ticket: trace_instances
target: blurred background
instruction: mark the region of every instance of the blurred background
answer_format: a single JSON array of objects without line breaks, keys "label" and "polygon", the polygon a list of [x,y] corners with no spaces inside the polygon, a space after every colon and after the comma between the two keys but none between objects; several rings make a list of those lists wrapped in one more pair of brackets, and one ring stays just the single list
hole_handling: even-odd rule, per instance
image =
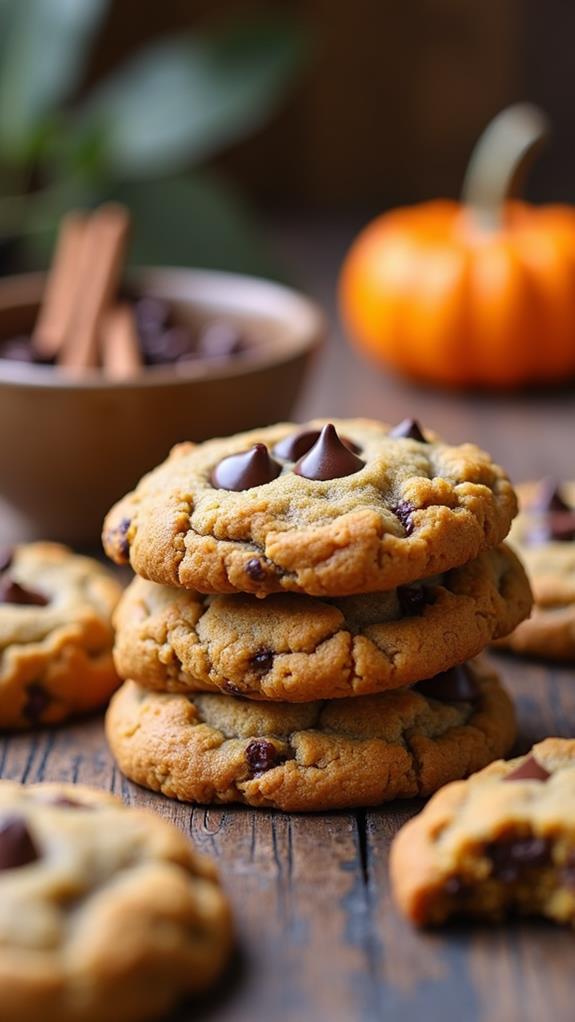
[{"label": "blurred background", "polygon": [[[414,0],[409,5],[386,0],[276,0],[262,4],[228,0],[165,0],[161,3],[144,0],[25,0],[0,2],[0,226],[2,271],[45,263],[58,217],[68,207],[112,196],[127,202],[137,215],[133,260],[252,270],[275,276],[295,275],[301,254],[292,252],[290,227],[316,219],[349,238],[366,219],[387,207],[440,195],[457,196],[472,144],[491,117],[506,104],[525,97],[540,104],[550,115],[554,137],[529,178],[528,196],[534,200],[572,200],[575,194],[575,140],[569,101],[575,70],[572,59],[575,7],[569,0],[503,0],[491,5],[478,0]],[[288,230],[285,246],[277,231]]]}]

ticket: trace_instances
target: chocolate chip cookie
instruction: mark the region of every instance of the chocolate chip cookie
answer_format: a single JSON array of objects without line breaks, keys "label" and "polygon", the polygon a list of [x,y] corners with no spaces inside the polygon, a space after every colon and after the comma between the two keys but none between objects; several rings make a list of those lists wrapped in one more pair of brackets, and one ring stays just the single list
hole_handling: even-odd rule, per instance
[{"label": "chocolate chip cookie", "polygon": [[536,605],[531,618],[525,621],[509,636],[500,643],[518,653],[560,661],[575,661],[575,483],[557,483],[550,480],[543,480],[538,483],[524,484],[518,488],[522,510],[513,527],[510,539],[524,562],[531,582]]},{"label": "chocolate chip cookie", "polygon": [[111,617],[121,593],[121,587],[102,566],[92,559],[76,555],[61,545],[40,542],[23,545],[2,554],[0,566],[0,728],[19,728],[58,722],[74,714],[100,707],[119,684],[112,656],[113,634]]},{"label": "chocolate chip cookie", "polygon": [[487,551],[464,566],[423,582],[380,593],[326,600],[295,594],[272,595],[263,600],[244,594],[208,596],[135,578],[127,589],[116,612],[115,660],[119,675],[161,692],[220,691],[251,698],[300,702],[374,693],[430,677],[479,653],[493,637],[508,633],[530,612],[531,594],[522,566],[508,547]]},{"label": "chocolate chip cookie", "polygon": [[111,795],[81,786],[53,784],[24,786],[5,781],[0,782],[0,1001],[2,1022],[142,1022],[162,1016],[182,995],[205,987],[217,976],[225,962],[230,945],[231,929],[229,910],[211,863],[196,854],[180,830],[152,812],[127,807]]},{"label": "chocolate chip cookie", "polygon": [[200,444],[183,443],[174,448],[167,461],[144,478],[135,491],[119,502],[106,517],[103,538],[107,554],[118,563],[130,562],[137,573],[153,581],[207,593],[251,592],[260,595],[288,590],[318,596],[336,596],[386,590],[463,564],[504,540],[516,510],[515,494],[504,472],[474,445],[449,446],[409,421],[393,429],[376,421],[356,420],[314,421],[304,426],[283,424]]},{"label": "chocolate chip cookie", "polygon": [[498,921],[510,912],[541,915],[562,923],[575,923],[575,833],[572,816],[575,799],[575,740],[550,738],[535,746],[529,755],[508,762],[498,761],[465,781],[454,783],[437,793],[421,813],[403,827],[392,844],[390,866],[394,893],[400,909],[417,925],[441,924],[456,914]]},{"label": "chocolate chip cookie", "polygon": [[463,777],[508,751],[516,735],[513,705],[495,674],[486,666],[473,661],[410,689],[404,688],[377,695],[309,703],[262,703],[216,694],[190,696],[152,692],[129,680],[113,698],[107,716],[107,737],[121,770],[133,781],[180,800],[204,803],[242,802],[257,807],[275,807],[288,811],[313,811],[380,804],[391,799],[430,794],[447,781]]}]

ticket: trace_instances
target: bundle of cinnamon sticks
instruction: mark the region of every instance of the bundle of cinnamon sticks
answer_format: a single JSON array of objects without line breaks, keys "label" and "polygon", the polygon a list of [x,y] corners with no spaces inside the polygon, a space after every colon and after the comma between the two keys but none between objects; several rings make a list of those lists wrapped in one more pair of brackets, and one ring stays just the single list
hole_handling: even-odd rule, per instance
[{"label": "bundle of cinnamon sticks", "polygon": [[120,379],[131,375],[143,364],[132,306],[116,300],[123,270],[130,225],[130,215],[123,206],[109,203],[92,212],[70,212],[62,221],[52,264],[32,337],[34,347],[39,355],[71,370],[101,367],[110,377]]}]

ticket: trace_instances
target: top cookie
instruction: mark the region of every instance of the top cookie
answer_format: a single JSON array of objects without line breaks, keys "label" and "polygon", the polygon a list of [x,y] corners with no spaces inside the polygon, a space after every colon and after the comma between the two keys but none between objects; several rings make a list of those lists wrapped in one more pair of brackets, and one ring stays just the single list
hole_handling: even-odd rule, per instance
[{"label": "top cookie", "polygon": [[312,421],[304,426],[282,424],[200,444],[183,443],[175,447],[166,461],[142,480],[136,489],[115,505],[105,520],[103,539],[107,554],[118,563],[130,562],[137,573],[153,581],[204,592],[252,592],[259,595],[286,590],[320,596],[346,595],[387,589],[461,565],[504,540],[516,511],[516,497],[506,474],[472,443],[452,448],[427,431],[424,437],[413,422],[393,428],[372,420]]}]

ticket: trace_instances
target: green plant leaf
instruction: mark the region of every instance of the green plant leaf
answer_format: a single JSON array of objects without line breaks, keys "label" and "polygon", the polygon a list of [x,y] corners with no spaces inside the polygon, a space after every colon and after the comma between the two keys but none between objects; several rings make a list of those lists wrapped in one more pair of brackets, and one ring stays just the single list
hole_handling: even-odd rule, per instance
[{"label": "green plant leaf", "polygon": [[108,5],[108,0],[13,0],[9,3],[0,3],[0,23],[2,30],[2,42],[0,50],[0,145],[3,158],[16,162],[30,158],[43,134],[44,123],[75,87],[84,65],[85,56]]},{"label": "green plant leaf", "polygon": [[195,173],[184,178],[131,183],[115,189],[112,197],[126,204],[132,212],[134,226],[130,250],[131,265],[176,265],[228,270],[266,276],[278,276],[278,267],[263,240],[263,232],[251,209],[228,183],[213,175]]},{"label": "green plant leaf", "polygon": [[272,19],[195,37],[167,38],[143,51],[96,89],[70,127],[71,139],[100,138],[102,147],[101,158],[108,173],[130,178],[176,172],[185,165],[209,158],[220,149],[260,126],[270,114],[284,93],[305,52],[305,40],[300,30],[283,20]]}]

